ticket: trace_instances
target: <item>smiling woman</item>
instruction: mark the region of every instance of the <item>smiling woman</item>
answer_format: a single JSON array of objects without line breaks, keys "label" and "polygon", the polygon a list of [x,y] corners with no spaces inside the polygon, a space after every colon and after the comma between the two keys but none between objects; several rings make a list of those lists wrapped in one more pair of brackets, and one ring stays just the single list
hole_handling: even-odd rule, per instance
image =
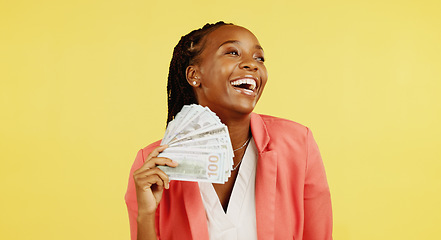
[{"label": "smiling woman", "polygon": [[170,181],[167,175],[156,166],[161,165],[176,167],[177,163],[168,158],[156,157],[168,146],[159,146],[159,142],[154,143],[139,151],[132,168],[126,198],[130,219],[132,239],[300,239],[332,239],[332,216],[329,190],[323,165],[318,148],[308,128],[292,121],[253,113],[254,108],[263,92],[268,76],[264,61],[264,52],[257,38],[247,29],[236,25],[219,22],[215,24],[209,24],[182,37],[174,51],[170,66],[168,82],[168,123],[172,120],[183,105],[195,103],[210,108],[228,128],[234,151],[234,166],[230,177],[226,183],[218,184],[177,181]]}]

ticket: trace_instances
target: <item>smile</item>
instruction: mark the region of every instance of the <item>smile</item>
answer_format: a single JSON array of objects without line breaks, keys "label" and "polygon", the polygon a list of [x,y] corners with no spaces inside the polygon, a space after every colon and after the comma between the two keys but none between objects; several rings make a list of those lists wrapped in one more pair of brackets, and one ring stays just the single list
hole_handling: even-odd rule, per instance
[{"label": "smile", "polygon": [[243,79],[238,79],[230,82],[231,85],[238,91],[246,94],[249,95],[253,94],[255,89],[257,85],[255,80],[251,78],[241,78]]}]

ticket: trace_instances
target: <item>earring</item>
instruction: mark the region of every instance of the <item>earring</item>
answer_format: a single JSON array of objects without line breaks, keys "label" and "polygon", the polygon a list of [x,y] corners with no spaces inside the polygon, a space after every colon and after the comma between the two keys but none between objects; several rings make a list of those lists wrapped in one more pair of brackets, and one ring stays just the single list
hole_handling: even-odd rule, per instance
[{"label": "earring", "polygon": [[198,83],[195,81],[192,82],[194,86],[195,85]]}]

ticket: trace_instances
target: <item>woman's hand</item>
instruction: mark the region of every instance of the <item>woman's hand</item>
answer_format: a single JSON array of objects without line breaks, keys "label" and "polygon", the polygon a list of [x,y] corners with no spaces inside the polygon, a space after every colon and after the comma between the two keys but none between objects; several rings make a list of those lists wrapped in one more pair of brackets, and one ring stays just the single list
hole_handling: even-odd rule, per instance
[{"label": "woman's hand", "polygon": [[133,174],[136,190],[138,206],[138,218],[142,216],[150,216],[154,215],[158,205],[161,199],[164,188],[169,189],[169,178],[161,169],[157,168],[157,165],[166,165],[171,167],[175,167],[179,164],[170,159],[156,156],[169,146],[163,145],[154,149],[148,156],[143,166],[136,170]]}]

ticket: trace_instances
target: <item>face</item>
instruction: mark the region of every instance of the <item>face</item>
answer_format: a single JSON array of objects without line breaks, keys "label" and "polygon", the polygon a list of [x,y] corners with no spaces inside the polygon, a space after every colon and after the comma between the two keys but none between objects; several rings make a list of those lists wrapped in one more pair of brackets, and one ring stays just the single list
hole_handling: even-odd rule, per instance
[{"label": "face", "polygon": [[[267,72],[264,62],[264,52],[257,39],[251,32],[244,28],[232,25],[229,25],[220,27],[206,36],[204,49],[199,58],[198,64],[187,68],[187,77],[191,85],[193,85],[199,104],[203,106],[207,106],[218,115],[222,119],[230,117],[240,117],[251,113],[261,95],[267,80]],[[192,81],[197,81],[195,86]]]}]

